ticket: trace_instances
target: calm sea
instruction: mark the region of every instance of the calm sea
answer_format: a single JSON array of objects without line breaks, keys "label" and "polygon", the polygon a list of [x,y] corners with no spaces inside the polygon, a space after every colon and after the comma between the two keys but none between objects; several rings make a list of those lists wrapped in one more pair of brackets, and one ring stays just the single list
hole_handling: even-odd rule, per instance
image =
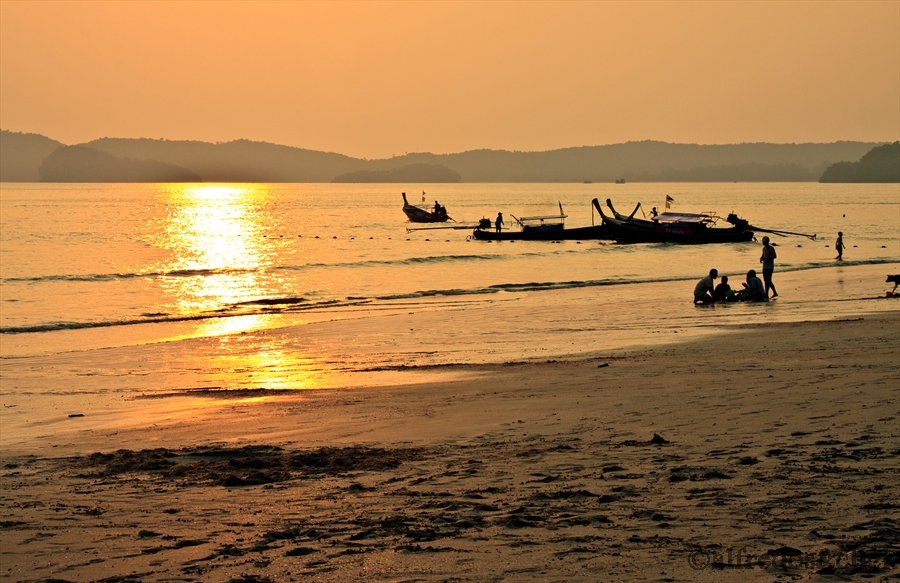
[{"label": "calm sea", "polygon": [[[555,357],[643,342],[652,334],[750,321],[831,318],[883,309],[884,273],[897,272],[900,261],[900,189],[899,185],[763,184],[447,184],[433,185],[227,184],[4,184],[0,188],[0,350],[7,389],[38,383],[44,373],[24,374],[46,365],[56,376],[84,386],[86,376],[130,376],[143,366],[138,361],[156,359],[169,377],[161,385],[187,387],[218,385],[288,387],[317,372],[371,371],[401,366],[504,361],[539,356]],[[748,269],[759,267],[760,246],[757,242],[700,246],[618,245],[611,242],[482,242],[469,239],[470,230],[413,230],[402,212],[401,190],[417,203],[429,204],[438,199],[458,223],[468,224],[503,213],[510,229],[513,216],[554,215],[562,203],[569,228],[599,223],[589,201],[611,198],[620,212],[629,213],[637,202],[662,208],[667,195],[674,199],[673,211],[735,213],[758,227],[819,235],[817,240],[773,236],[778,252],[776,279],[781,297],[767,305],[696,308],[688,303],[694,282],[714,266],[737,286]],[[835,262],[834,239],[842,230],[847,248],[841,266]],[[278,373],[259,378],[253,371],[267,366]],[[116,385],[146,389],[151,382]]]}]

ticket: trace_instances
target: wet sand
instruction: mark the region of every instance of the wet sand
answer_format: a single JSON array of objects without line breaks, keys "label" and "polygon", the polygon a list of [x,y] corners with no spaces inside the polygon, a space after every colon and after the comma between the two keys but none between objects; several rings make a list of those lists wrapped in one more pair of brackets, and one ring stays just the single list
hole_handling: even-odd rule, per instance
[{"label": "wet sand", "polygon": [[662,581],[885,580],[900,577],[900,315],[896,310],[848,320],[758,324],[680,344],[614,351],[576,360],[461,366],[450,379],[425,384],[289,393],[211,391],[132,400],[118,409],[134,411],[132,423],[76,425],[91,418],[72,418],[73,429],[46,440],[4,449],[0,477],[0,581],[577,581]]}]

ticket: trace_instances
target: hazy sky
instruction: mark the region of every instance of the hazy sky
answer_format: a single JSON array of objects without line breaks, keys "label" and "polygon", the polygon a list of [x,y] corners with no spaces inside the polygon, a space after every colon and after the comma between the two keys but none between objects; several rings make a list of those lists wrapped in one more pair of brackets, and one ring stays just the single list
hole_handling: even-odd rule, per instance
[{"label": "hazy sky", "polygon": [[246,138],[372,158],[417,151],[444,153],[475,149],[540,150],[648,139],[691,143],[876,141],[900,139],[900,0],[876,2],[402,2],[14,2],[0,1],[0,128],[40,133],[70,144],[107,136],[225,141]]}]

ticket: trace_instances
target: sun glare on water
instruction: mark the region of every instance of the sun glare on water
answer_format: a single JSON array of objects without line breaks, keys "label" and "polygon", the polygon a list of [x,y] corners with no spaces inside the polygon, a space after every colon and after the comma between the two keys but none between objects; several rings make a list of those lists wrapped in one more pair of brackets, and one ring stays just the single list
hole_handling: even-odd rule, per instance
[{"label": "sun glare on water", "polygon": [[[292,293],[287,285],[268,269],[276,263],[277,249],[267,234],[279,231],[279,217],[271,211],[274,194],[266,185],[167,185],[159,190],[167,209],[155,231],[153,245],[165,251],[165,258],[157,268],[163,274],[167,290],[180,314],[215,316],[220,310],[227,312],[245,302]],[[317,357],[294,350],[283,336],[265,334],[281,316],[268,314],[250,313],[197,320],[196,326],[172,339],[207,338],[207,342],[193,352],[190,358],[201,360],[195,368],[186,362],[184,368],[205,371],[193,386],[217,386],[226,389],[263,389],[274,390],[316,388],[317,376],[310,372]]]},{"label": "sun glare on water", "polygon": [[188,187],[175,192],[164,232],[167,244],[173,253],[168,270],[181,288],[178,298],[194,309],[212,309],[246,299],[253,294],[264,292],[259,272],[270,258],[263,243],[266,226],[261,207],[268,193],[263,188],[214,186]]}]

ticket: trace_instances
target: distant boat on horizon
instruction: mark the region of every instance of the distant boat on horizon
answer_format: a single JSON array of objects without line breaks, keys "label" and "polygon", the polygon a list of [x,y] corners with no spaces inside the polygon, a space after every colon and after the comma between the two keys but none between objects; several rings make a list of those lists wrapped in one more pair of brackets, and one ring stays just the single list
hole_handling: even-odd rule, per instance
[{"label": "distant boat on horizon", "polygon": [[585,179],[584,184],[592,184],[592,180],[586,180]]},{"label": "distant boat on horizon", "polygon": [[621,178],[614,181],[616,182],[614,183],[619,184],[624,184],[626,183],[625,179]]}]

